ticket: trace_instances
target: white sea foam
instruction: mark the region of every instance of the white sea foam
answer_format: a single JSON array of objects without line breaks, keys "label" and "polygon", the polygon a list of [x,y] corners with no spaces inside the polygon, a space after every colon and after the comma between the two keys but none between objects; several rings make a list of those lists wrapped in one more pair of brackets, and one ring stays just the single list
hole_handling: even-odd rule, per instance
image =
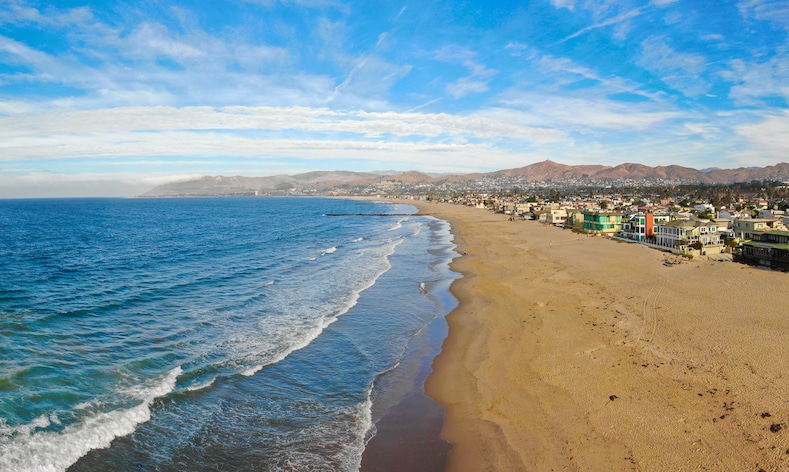
[{"label": "white sea foam", "polygon": [[185,390],[188,391],[196,391],[204,389],[209,387],[215,383],[216,379],[215,377],[203,383],[202,383],[187,387]]},{"label": "white sea foam", "polygon": [[320,310],[318,318],[306,316],[299,312],[291,312],[282,317],[265,316],[259,320],[261,331],[268,334],[264,339],[257,338],[253,340],[243,338],[235,341],[241,344],[249,342],[253,345],[257,344],[257,356],[259,360],[249,367],[238,372],[243,376],[252,376],[268,365],[272,365],[282,361],[292,353],[308,346],[329,326],[354,307],[363,292],[374,285],[379,278],[391,268],[389,258],[404,239],[399,238],[386,241],[388,245],[382,249],[380,256],[384,262],[377,272],[371,274],[367,281],[348,294],[344,304],[335,307],[327,313]]},{"label": "white sea foam", "polygon": [[390,228],[387,229],[392,230],[396,230],[402,228],[402,223],[408,219],[406,218],[401,218],[395,223],[388,227]]},{"label": "white sea foam", "polygon": [[178,376],[182,372],[180,367],[176,367],[157,383],[143,388],[130,389],[130,392],[142,395],[142,403],[129,409],[92,414],[76,424],[68,426],[60,432],[45,431],[51,424],[51,419],[43,415],[29,424],[14,428],[0,427],[0,470],[23,472],[51,472],[64,471],[91,450],[109,447],[113,439],[131,434],[139,424],[146,422],[151,418],[150,406],[155,399],[173,391]]},{"label": "white sea foam", "polygon": [[359,433],[355,442],[351,445],[346,470],[360,470],[361,467],[362,455],[367,443],[376,434],[375,426],[372,420],[372,399],[373,385],[371,384],[366,393],[366,400],[357,406],[356,417],[356,421]]},{"label": "white sea foam", "polygon": [[322,253],[322,255],[331,254],[335,253],[337,251],[337,247],[330,247],[332,248],[325,249]]},{"label": "white sea foam", "polygon": [[362,237],[358,237],[360,238],[357,238],[353,240],[352,241],[352,242],[357,243],[362,241],[365,239]]},{"label": "white sea foam", "polygon": [[368,439],[375,434],[375,426],[371,419],[372,405],[370,390],[368,390],[366,399],[355,405],[331,411],[327,410],[319,410],[330,420],[296,431],[289,432],[284,439],[293,446],[280,449],[268,458],[273,465],[269,470],[323,470],[358,471],[361,465],[362,455]]},{"label": "white sea foam", "polygon": [[242,371],[240,375],[247,376],[251,376],[263,369],[264,365],[260,364],[262,365],[257,365],[250,368]]}]

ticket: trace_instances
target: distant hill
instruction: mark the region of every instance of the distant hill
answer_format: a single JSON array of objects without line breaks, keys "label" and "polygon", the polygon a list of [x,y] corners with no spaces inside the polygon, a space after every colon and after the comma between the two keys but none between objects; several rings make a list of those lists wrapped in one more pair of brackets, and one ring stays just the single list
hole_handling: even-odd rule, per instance
[{"label": "distant hill", "polygon": [[676,165],[651,167],[642,164],[626,163],[614,167],[599,165],[588,165],[570,166],[546,160],[520,168],[500,171],[491,173],[495,175],[519,176],[527,180],[543,180],[564,181],[574,179],[607,180],[679,180],[691,182],[710,184],[730,184],[738,182],[748,182],[754,180],[789,180],[789,164],[784,163],[762,168],[750,168],[727,169],[714,168],[704,171]]},{"label": "distant hill", "polygon": [[651,167],[642,164],[628,163],[615,166],[593,165],[570,166],[547,160],[523,167],[486,173],[480,173],[434,176],[415,171],[401,173],[385,172],[317,171],[294,175],[280,175],[264,177],[242,177],[207,176],[186,181],[170,183],[156,187],[141,196],[146,197],[242,196],[249,195],[321,194],[332,190],[376,184],[413,185],[442,182],[459,183],[482,179],[513,178],[528,181],[552,181],[561,182],[584,181],[657,181],[663,180],[722,185],[757,180],[784,181],[789,182],[789,163],[780,163],[776,165],[760,168],[751,167],[734,169],[713,168],[701,170],[675,165]]}]

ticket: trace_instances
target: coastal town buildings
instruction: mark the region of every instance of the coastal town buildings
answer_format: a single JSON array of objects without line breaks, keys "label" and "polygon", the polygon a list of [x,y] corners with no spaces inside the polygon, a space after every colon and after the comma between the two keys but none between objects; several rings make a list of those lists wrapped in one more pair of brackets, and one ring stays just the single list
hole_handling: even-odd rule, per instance
[{"label": "coastal town buildings", "polygon": [[752,240],[743,242],[741,247],[741,251],[734,257],[736,261],[752,265],[771,268],[776,270],[789,271],[789,231],[781,230],[769,230],[767,231],[756,232],[752,234]]},{"label": "coastal town buildings", "polygon": [[[548,224],[581,233],[607,236],[648,245],[655,248],[690,257],[711,257],[717,260],[734,260],[760,266],[782,269],[785,255],[783,237],[789,235],[786,229],[788,204],[784,194],[780,199],[770,200],[765,208],[765,198],[758,198],[752,193],[743,197],[738,190],[716,189],[701,191],[691,189],[693,193],[679,193],[668,187],[657,191],[649,188],[631,189],[620,193],[611,188],[573,191],[556,187],[541,193],[528,193],[493,189],[489,192],[458,192],[449,197],[434,195],[428,199],[472,206],[510,215],[511,220],[532,219]],[[754,188],[758,192],[766,189]]]}]

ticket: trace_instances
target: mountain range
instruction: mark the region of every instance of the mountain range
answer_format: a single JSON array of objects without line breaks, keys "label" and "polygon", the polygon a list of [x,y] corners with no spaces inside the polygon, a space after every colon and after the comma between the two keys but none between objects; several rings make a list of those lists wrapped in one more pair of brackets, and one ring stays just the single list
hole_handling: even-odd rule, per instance
[{"label": "mountain range", "polygon": [[293,175],[280,175],[264,177],[242,177],[206,176],[186,181],[164,184],[144,193],[143,197],[203,196],[212,195],[246,195],[288,193],[321,193],[336,189],[345,189],[388,182],[393,184],[408,185],[451,183],[457,184],[484,179],[516,179],[522,182],[600,182],[651,181],[658,185],[666,181],[722,185],[759,180],[789,182],[789,163],[780,163],[772,166],[729,169],[714,168],[701,170],[677,165],[651,167],[642,164],[628,163],[615,166],[593,165],[566,165],[547,160],[523,167],[486,173],[442,175],[430,175],[415,171],[401,173],[385,172],[319,171]]}]

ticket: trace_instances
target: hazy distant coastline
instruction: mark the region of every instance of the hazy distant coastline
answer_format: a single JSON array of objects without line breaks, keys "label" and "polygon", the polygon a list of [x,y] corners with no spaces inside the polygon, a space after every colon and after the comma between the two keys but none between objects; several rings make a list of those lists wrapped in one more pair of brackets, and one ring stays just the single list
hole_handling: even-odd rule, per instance
[{"label": "hazy distant coastline", "polygon": [[564,165],[547,160],[519,168],[483,173],[443,175],[431,175],[415,171],[400,173],[388,172],[319,171],[293,175],[280,175],[263,177],[225,176],[207,176],[158,186],[139,196],[144,197],[260,196],[271,195],[338,195],[384,193],[403,191],[427,193],[438,190],[449,191],[461,189],[475,182],[483,182],[494,188],[506,188],[561,184],[569,186],[615,185],[619,186],[650,187],[702,184],[722,185],[754,181],[789,182],[789,163],[780,163],[772,166],[729,169],[716,168],[700,170],[676,165],[651,167],[640,164],[627,163],[616,166],[590,165]]}]

